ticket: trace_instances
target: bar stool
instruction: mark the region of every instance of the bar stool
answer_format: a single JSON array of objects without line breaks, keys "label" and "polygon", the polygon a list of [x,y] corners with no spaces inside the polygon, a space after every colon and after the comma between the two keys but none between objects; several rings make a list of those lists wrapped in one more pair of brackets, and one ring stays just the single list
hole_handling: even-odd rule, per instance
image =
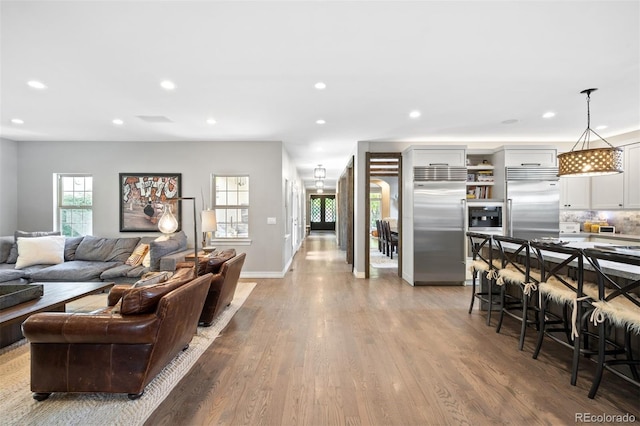
[{"label": "bar stool", "polygon": [[[500,286],[500,315],[496,329],[496,333],[500,332],[505,314],[521,322],[521,327],[519,341],[519,350],[523,349],[527,326],[531,325],[538,326],[538,315],[539,309],[536,303],[537,287],[540,282],[540,271],[531,267],[532,262],[529,241],[505,236],[494,236],[500,263],[496,284]],[[515,288],[515,292],[508,292],[507,287]],[[534,317],[530,318],[529,312],[534,312]]]},{"label": "bar stool", "polygon": [[[491,316],[493,309],[494,297],[493,286],[497,277],[497,271],[500,267],[500,262],[493,260],[493,251],[494,247],[492,235],[473,232],[466,232],[472,253],[472,264],[469,266],[472,274],[472,293],[469,314],[472,312],[474,304],[476,298],[488,304],[487,321],[487,325],[490,325]],[[479,277],[482,282],[483,275],[486,275],[487,283],[486,291],[482,289],[482,285],[477,290],[477,281]]]},{"label": "bar stool", "polygon": [[[582,249],[566,247],[561,245],[536,242],[532,241],[531,246],[538,260],[541,270],[541,281],[538,287],[540,301],[539,324],[536,347],[533,356],[534,360],[538,357],[545,336],[573,350],[573,355],[570,384],[576,385],[580,355],[592,355],[597,352],[588,348],[588,338],[598,336],[587,329],[588,317],[593,310],[592,301],[598,298],[598,290],[595,284],[584,281],[584,257]],[[556,312],[551,311],[550,305],[557,305],[562,311],[562,315]],[[581,348],[581,340],[585,342]]]},{"label": "bar stool", "polygon": [[[601,381],[603,372],[606,369],[640,388],[640,379],[637,366],[640,366],[640,360],[634,359],[631,344],[631,334],[640,335],[640,301],[637,295],[632,293],[640,288],[640,279],[624,284],[620,284],[607,273],[607,268],[622,269],[618,266],[640,266],[640,258],[635,256],[592,249],[586,249],[585,254],[589,262],[596,271],[598,287],[598,297],[592,304],[595,309],[592,316],[598,327],[598,362],[595,376],[588,397],[594,399]],[[610,327],[617,327],[624,330],[624,348],[625,359],[612,359],[608,356],[613,353],[618,353],[622,351],[611,350],[607,351],[607,332]],[[628,365],[632,376],[627,376],[623,372],[613,368],[618,365]],[[601,261],[611,262],[605,267]]]}]

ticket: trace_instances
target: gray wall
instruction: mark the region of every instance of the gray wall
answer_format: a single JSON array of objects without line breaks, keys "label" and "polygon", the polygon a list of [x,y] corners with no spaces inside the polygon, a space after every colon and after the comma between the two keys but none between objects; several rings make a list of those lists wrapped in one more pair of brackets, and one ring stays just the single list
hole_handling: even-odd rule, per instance
[{"label": "gray wall", "polygon": [[[198,217],[202,206],[202,192],[206,196],[205,204],[210,203],[210,174],[248,174],[250,178],[250,245],[214,244],[220,248],[234,247],[238,252],[248,252],[242,277],[281,277],[292,256],[291,250],[284,247],[283,192],[277,189],[283,187],[283,174],[293,181],[299,179],[290,166],[283,172],[283,162],[289,162],[280,142],[263,141],[255,142],[45,142],[17,142],[18,212],[17,226],[6,225],[9,235],[15,228],[26,230],[47,230],[53,228],[53,174],[58,173],[91,173],[94,179],[94,203],[93,234],[99,236],[132,235],[119,232],[119,172],[182,173],[182,196],[196,197]],[[183,228],[189,237],[189,244],[193,246],[193,218],[192,201],[183,201]],[[276,225],[267,225],[267,217],[277,217]],[[199,231],[198,242],[203,237]]]},{"label": "gray wall", "polygon": [[12,235],[16,229],[17,225],[17,195],[18,191],[17,180],[17,162],[18,158],[17,143],[6,139],[0,138],[0,184],[2,188],[2,196],[0,200],[0,235]]}]

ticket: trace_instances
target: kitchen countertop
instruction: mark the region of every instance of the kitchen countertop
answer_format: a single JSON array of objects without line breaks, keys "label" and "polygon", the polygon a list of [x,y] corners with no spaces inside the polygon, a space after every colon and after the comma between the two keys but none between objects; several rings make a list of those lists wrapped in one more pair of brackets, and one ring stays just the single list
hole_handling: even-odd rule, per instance
[{"label": "kitchen countertop", "polygon": [[[602,261],[601,264],[603,271],[614,276],[625,279],[636,280],[640,278],[640,266],[630,265],[606,261]],[[613,246],[613,244],[605,243],[583,242],[574,242],[567,245],[569,247],[581,249],[592,248],[596,248],[596,246]],[[553,252],[545,252],[543,249],[543,254],[547,260],[560,263],[566,259],[569,255]],[[512,251],[516,249],[516,245],[509,243],[503,243],[503,247],[508,251]],[[593,266],[585,260],[584,265],[585,270],[594,271]],[[575,261],[569,265],[576,267],[577,265]]]},{"label": "kitchen countertop", "polygon": [[623,241],[627,241],[640,242],[640,235],[614,233],[616,234],[606,233],[589,233],[581,232],[579,233],[560,233],[560,240],[564,237],[569,238],[601,238],[614,239]]}]

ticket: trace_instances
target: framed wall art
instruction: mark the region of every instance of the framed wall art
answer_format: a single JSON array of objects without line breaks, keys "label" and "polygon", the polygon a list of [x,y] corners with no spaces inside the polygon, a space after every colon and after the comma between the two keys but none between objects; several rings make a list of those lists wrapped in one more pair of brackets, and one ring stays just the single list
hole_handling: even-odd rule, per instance
[{"label": "framed wall art", "polygon": [[178,221],[178,231],[181,227],[181,203],[177,200],[181,195],[181,173],[119,173],[120,201],[120,232],[158,232],[158,222],[165,208],[171,208],[174,215]]}]

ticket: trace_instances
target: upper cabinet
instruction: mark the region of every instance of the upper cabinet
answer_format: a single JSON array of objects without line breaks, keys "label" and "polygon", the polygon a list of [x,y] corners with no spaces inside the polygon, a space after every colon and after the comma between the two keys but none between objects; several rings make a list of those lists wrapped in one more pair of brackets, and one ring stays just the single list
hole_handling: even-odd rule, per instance
[{"label": "upper cabinet", "polygon": [[530,166],[553,167],[557,166],[557,150],[552,148],[536,149],[519,149],[516,147],[510,147],[504,150],[504,165],[508,167],[517,166]]},{"label": "upper cabinet", "polygon": [[624,197],[624,207],[628,209],[640,209],[640,143],[625,146],[624,155]]},{"label": "upper cabinet", "polygon": [[595,176],[591,178],[591,208],[598,210],[623,209],[624,205],[623,186],[624,177],[624,173],[620,174],[601,176]]},{"label": "upper cabinet", "polygon": [[465,166],[466,162],[466,151],[465,147],[455,146],[450,149],[441,149],[433,148],[433,149],[426,147],[413,148],[413,156],[414,166],[420,166],[424,167],[431,166]]},{"label": "upper cabinet", "polygon": [[640,163],[640,143],[624,146],[624,173],[620,174],[603,176],[585,177],[561,178],[561,200],[560,209],[598,210],[640,209]]},{"label": "upper cabinet", "polygon": [[591,179],[588,177],[560,177],[560,209],[567,209],[588,210],[591,206]]}]

